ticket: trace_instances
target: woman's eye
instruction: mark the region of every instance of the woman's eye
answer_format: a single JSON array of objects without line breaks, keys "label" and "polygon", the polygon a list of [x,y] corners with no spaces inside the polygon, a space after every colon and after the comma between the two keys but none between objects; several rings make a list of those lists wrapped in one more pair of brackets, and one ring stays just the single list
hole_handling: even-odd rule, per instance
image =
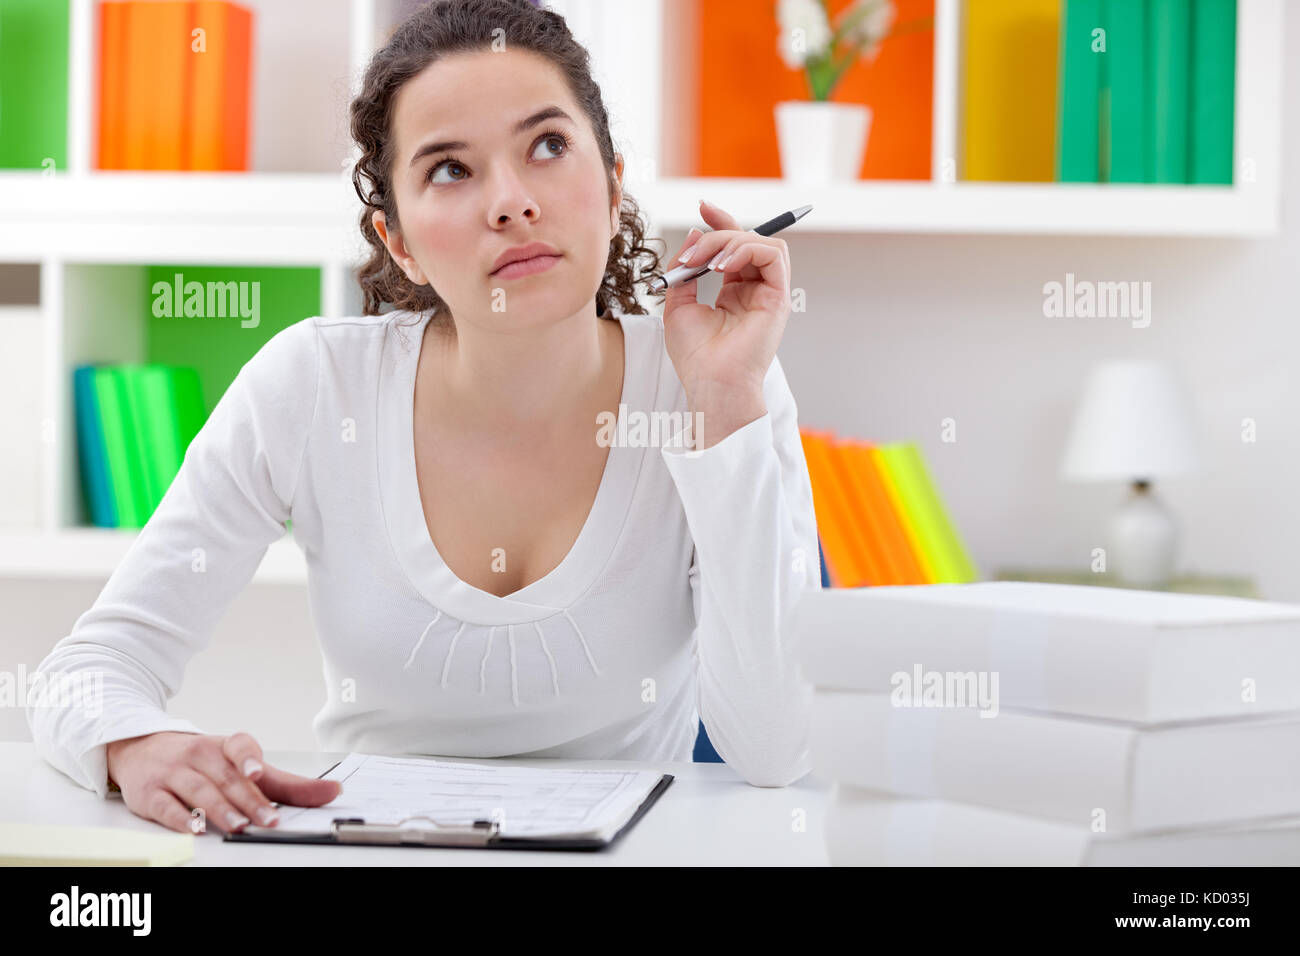
[{"label": "woman's eye", "polygon": [[[434,177],[437,172],[446,167],[457,167],[463,170],[464,168],[459,162],[452,160],[444,160],[433,167],[428,174],[428,179],[430,183],[435,182]],[[455,178],[451,181],[457,181]]]},{"label": "woman's eye", "polygon": [[[542,158],[557,158],[570,148],[570,140],[561,133],[554,133],[545,136],[538,141],[537,148],[547,150],[546,154]],[[465,167],[456,160],[448,159],[437,163],[429,172],[427,178],[430,183],[437,182],[434,178],[437,173],[445,168],[458,168],[464,171]],[[552,149],[552,143],[559,143],[561,151],[557,152]],[[454,182],[464,178],[463,176],[458,176],[449,181]],[[442,180],[443,184],[449,180]]]},{"label": "woman's eye", "polygon": [[[563,149],[567,149],[569,144],[567,139],[563,136],[559,134],[551,134],[546,136],[538,142],[538,147],[546,147],[549,143],[558,142]],[[562,155],[562,153],[549,153],[550,156]]]}]

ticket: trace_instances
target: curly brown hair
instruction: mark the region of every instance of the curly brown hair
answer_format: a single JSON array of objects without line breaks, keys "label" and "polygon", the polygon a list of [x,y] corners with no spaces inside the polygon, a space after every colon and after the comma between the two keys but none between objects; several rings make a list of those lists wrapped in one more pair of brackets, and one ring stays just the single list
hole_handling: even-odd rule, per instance
[{"label": "curly brown hair", "polygon": [[[525,0],[432,0],[402,22],[368,64],[360,92],[350,104],[351,135],[362,151],[352,174],[353,185],[364,206],[359,227],[370,248],[369,260],[356,272],[364,296],[363,315],[379,315],[384,302],[396,309],[422,312],[432,310],[435,321],[453,328],[446,304],[431,286],[414,284],[392,258],[371,220],[375,210],[382,210],[390,232],[400,228],[391,175],[394,146],[391,125],[396,97],[403,85],[435,61],[450,54],[490,49],[502,34],[507,47],[530,50],[549,58],[562,72],[575,101],[588,116],[607,174],[608,198],[612,204],[616,180],[616,158],[601,90],[591,76],[589,52],[573,38],[562,16]],[[624,191],[619,213],[620,231],[611,241],[604,277],[596,293],[597,315],[612,319],[610,306],[616,304],[624,314],[646,314],[635,295],[639,259],[649,259],[640,276],[659,273],[662,256],[646,245],[645,226],[637,203]]]}]

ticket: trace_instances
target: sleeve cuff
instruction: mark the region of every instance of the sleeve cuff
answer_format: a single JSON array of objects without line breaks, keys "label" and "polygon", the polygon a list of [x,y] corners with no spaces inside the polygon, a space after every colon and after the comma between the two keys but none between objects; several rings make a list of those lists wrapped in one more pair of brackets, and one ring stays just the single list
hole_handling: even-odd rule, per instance
[{"label": "sleeve cuff", "polygon": [[[708,449],[700,450],[688,447],[685,435],[686,429],[679,430],[668,444],[661,448],[661,453],[671,472],[677,475],[682,469],[730,472],[737,471],[736,466],[773,447],[772,417],[770,411],[738,429]],[[699,461],[712,463],[706,466],[685,465],[685,461]]]}]

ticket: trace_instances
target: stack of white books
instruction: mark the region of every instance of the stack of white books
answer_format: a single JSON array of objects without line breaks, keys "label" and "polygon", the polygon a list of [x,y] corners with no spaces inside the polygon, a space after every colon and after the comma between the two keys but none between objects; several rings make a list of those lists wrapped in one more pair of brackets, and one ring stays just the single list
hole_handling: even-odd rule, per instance
[{"label": "stack of white books", "polygon": [[796,613],[803,676],[814,685],[813,774],[834,784],[825,831],[830,859],[836,865],[1275,865],[1300,863],[1300,606],[1238,598],[1024,582],[826,589],[803,596]]}]

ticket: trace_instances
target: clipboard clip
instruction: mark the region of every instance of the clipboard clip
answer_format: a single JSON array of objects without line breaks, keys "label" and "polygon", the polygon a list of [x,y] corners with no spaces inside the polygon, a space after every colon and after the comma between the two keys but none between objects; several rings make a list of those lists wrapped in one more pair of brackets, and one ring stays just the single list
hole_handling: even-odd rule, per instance
[{"label": "clipboard clip", "polygon": [[[500,835],[500,821],[481,819],[468,823],[441,823],[427,816],[416,815],[407,817],[395,824],[366,823],[363,818],[335,818],[331,825],[331,832],[337,842],[361,844],[414,844],[436,846],[485,846]],[[430,826],[412,825],[409,821],[426,820]]]}]

